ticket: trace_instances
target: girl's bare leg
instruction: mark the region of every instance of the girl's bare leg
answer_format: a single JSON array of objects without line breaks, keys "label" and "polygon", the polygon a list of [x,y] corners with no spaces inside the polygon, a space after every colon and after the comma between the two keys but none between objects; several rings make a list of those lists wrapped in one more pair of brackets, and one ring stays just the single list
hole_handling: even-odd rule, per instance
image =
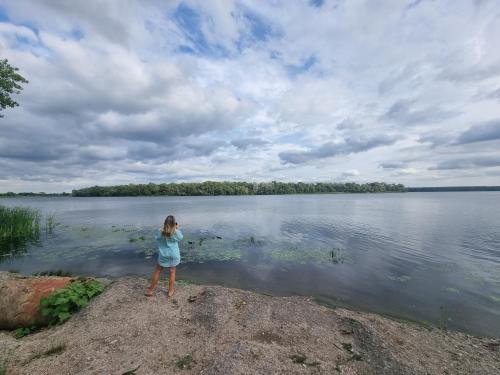
[{"label": "girl's bare leg", "polygon": [[174,293],[174,289],[176,274],[176,267],[172,267],[170,268],[169,281],[168,296],[171,297]]},{"label": "girl's bare leg", "polygon": [[160,278],[161,271],[163,270],[163,267],[157,264],[152,276],[150,287],[148,289],[146,295],[151,296]]}]

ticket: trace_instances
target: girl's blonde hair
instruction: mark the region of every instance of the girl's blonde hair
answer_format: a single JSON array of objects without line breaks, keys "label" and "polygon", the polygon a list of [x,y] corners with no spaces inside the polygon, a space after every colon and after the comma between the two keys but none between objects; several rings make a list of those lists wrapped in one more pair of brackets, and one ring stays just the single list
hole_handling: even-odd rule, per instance
[{"label": "girl's blonde hair", "polygon": [[174,234],[176,230],[176,224],[175,217],[172,215],[168,215],[170,216],[167,216],[164,222],[163,230],[162,231],[162,235],[166,238],[170,238],[172,234]]}]

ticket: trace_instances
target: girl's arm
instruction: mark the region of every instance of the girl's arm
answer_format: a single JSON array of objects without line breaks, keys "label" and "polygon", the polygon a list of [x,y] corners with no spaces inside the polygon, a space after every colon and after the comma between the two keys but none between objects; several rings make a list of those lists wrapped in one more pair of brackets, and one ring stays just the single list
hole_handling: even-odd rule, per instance
[{"label": "girl's arm", "polygon": [[182,232],[178,229],[177,229],[174,234],[175,239],[176,241],[180,241],[183,239],[183,235]]}]

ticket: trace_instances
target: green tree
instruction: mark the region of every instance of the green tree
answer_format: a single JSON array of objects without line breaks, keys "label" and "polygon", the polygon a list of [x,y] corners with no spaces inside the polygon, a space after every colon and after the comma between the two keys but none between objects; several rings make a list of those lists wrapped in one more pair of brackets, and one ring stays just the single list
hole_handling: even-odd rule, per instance
[{"label": "green tree", "polygon": [[[18,103],[11,98],[11,94],[19,94],[23,88],[20,84],[29,82],[17,72],[18,68],[14,67],[9,64],[7,59],[0,59],[0,111],[8,107],[13,107],[18,106]],[[0,118],[4,116],[0,113]]]}]

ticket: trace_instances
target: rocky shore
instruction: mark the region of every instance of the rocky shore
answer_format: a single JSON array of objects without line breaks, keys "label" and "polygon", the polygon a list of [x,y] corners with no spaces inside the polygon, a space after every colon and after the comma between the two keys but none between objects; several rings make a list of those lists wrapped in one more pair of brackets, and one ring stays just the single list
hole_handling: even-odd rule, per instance
[{"label": "rocky shore", "polygon": [[216,286],[178,284],[173,298],[166,298],[166,286],[162,282],[151,299],[143,295],[148,280],[137,278],[121,278],[111,282],[103,293],[63,325],[43,330],[16,340],[11,331],[0,331],[0,370],[7,374],[281,374],[500,374],[500,341],[489,338],[478,338],[462,333],[430,329],[409,323],[399,322],[374,314],[324,307],[305,297],[274,297]]}]

